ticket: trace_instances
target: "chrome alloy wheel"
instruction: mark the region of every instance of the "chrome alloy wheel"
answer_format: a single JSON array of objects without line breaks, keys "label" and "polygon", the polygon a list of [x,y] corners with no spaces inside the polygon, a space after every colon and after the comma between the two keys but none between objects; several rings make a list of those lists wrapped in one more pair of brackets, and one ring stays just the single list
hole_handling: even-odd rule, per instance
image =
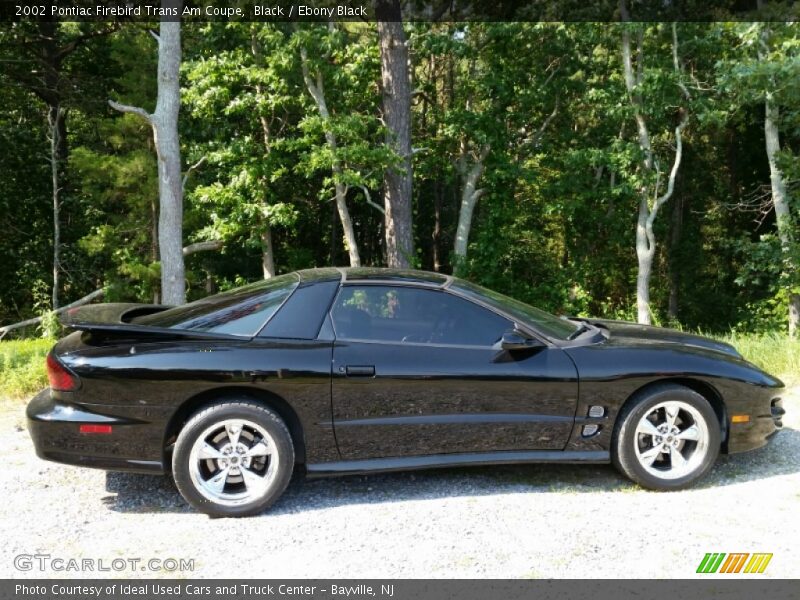
[{"label": "chrome alloy wheel", "polygon": [[276,477],[280,460],[275,442],[264,427],[246,419],[228,419],[214,424],[203,431],[192,447],[189,459],[189,473],[196,490],[210,501],[227,506],[235,506],[259,500],[267,493]]},{"label": "chrome alloy wheel", "polygon": [[690,474],[702,465],[709,448],[709,431],[705,420],[698,410],[686,402],[676,401],[667,401],[655,405],[639,422],[636,428],[635,445],[636,457],[643,468],[653,476],[663,479],[677,479]]}]

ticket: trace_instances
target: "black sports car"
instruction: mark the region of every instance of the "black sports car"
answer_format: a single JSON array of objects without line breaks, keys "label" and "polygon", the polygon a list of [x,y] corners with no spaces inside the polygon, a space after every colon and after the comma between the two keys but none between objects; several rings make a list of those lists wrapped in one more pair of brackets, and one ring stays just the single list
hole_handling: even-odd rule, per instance
[{"label": "black sports car", "polygon": [[559,318],[495,292],[453,277],[428,272],[361,268],[324,268],[290,273],[178,307],[134,304],[102,304],[71,310],[64,322],[77,331],[59,341],[47,358],[50,386],[28,405],[29,428],[39,457],[64,463],[115,470],[172,473],[181,493],[193,507],[213,515],[242,516],[262,511],[282,494],[296,465],[312,476],[464,465],[536,462],[614,463],[629,478],[650,489],[681,489],[709,471],[720,451],[734,453],[761,447],[781,426],[781,382],[743,359],[731,345],[676,331],[615,321]]}]

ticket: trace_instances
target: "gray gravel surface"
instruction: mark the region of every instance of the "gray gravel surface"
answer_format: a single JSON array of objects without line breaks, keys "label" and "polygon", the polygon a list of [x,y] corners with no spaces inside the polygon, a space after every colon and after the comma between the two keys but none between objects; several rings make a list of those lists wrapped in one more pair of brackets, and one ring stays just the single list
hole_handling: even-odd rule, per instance
[{"label": "gray gravel surface", "polygon": [[[765,448],[747,454],[721,458],[711,474],[695,489],[671,493],[654,493],[637,488],[607,466],[537,465],[462,469],[317,480],[293,479],[286,493],[268,513],[249,519],[211,519],[189,509],[167,478],[104,472],[57,465],[37,459],[25,427],[23,403],[4,403],[0,413],[0,446],[3,450],[0,486],[6,498],[0,509],[0,577],[116,577],[120,576],[362,578],[534,577],[541,578],[692,577],[705,552],[772,552],[774,556],[763,577],[796,577],[800,576],[800,395],[797,388],[786,402],[788,412],[783,431]],[[24,572],[14,568],[16,555],[45,554],[52,558],[100,560],[109,571],[93,572],[48,569]],[[114,571],[111,561],[121,558],[128,565],[130,559],[194,559],[194,570],[149,572],[138,567]]]}]

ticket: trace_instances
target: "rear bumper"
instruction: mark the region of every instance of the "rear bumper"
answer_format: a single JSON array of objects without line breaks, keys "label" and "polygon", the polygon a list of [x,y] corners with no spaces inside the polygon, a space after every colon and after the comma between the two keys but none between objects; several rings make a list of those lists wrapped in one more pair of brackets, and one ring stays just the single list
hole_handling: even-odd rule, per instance
[{"label": "rear bumper", "polygon": [[729,423],[729,434],[727,448],[727,452],[731,454],[754,450],[765,446],[783,426],[782,419],[785,412],[780,398],[773,398],[770,403],[770,414],[752,416],[748,423]]},{"label": "rear bumper", "polygon": [[[79,405],[51,398],[50,389],[45,389],[30,401],[26,411],[28,428],[38,456],[43,459],[72,465],[113,470],[149,473],[165,473],[161,451],[162,433],[149,422],[126,415],[108,415],[110,410],[120,411],[120,407],[97,405]],[[110,425],[113,429],[111,434],[82,434],[79,430],[81,424]]]}]

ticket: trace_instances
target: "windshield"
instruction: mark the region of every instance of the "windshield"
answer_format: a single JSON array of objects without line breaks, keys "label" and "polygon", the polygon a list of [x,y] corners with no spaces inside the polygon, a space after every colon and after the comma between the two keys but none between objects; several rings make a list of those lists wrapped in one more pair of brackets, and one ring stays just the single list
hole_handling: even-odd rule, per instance
[{"label": "windshield", "polygon": [[563,319],[502,294],[466,281],[455,279],[451,288],[459,291],[464,294],[498,309],[519,321],[528,324],[548,336],[559,339],[566,340],[578,330],[579,325],[574,322]]},{"label": "windshield", "polygon": [[136,318],[131,321],[136,324],[157,327],[208,332],[252,337],[259,331],[298,285],[298,277],[294,274],[287,274],[241,287],[154,314]]}]

